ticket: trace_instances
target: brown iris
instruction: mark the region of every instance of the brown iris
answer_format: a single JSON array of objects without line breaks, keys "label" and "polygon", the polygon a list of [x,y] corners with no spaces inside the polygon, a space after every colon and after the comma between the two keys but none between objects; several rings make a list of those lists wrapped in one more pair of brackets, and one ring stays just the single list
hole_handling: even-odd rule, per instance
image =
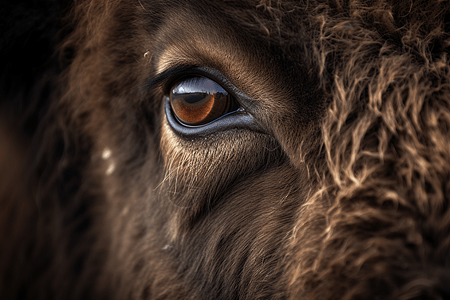
[{"label": "brown iris", "polygon": [[229,112],[231,104],[231,96],[223,88],[213,81],[204,77],[194,77],[180,81],[174,85],[170,93],[170,101],[172,109],[177,118],[183,123],[189,125],[200,125],[208,123],[216,119]]}]

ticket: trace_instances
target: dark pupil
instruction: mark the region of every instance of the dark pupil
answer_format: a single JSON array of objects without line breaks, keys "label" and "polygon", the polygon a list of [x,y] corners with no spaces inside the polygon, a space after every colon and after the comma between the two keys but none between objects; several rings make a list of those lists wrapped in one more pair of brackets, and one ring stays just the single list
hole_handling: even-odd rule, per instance
[{"label": "dark pupil", "polygon": [[179,98],[183,98],[185,102],[190,103],[190,104],[198,102],[204,99],[207,95],[206,93],[200,93],[196,94],[177,94],[176,97]]}]

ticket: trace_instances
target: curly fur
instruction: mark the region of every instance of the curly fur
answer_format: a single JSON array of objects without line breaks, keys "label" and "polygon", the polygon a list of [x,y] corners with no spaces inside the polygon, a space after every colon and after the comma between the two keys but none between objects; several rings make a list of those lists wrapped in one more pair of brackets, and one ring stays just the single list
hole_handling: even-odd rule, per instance
[{"label": "curly fur", "polygon": [[[449,154],[449,101],[448,25],[443,18],[448,12],[448,4],[412,2],[409,8],[402,2],[396,6],[381,2],[374,5],[365,7],[359,3],[350,3],[347,12],[349,20],[330,21],[328,10],[318,16],[322,26],[317,59],[324,62],[328,55],[339,53],[329,92],[332,99],[322,131],[328,167],[318,192],[309,199],[311,210],[306,206],[293,234],[293,259],[290,282],[295,286],[294,291],[315,299],[335,298],[332,293],[341,292],[339,299],[369,298],[383,290],[379,297],[400,299],[425,298],[442,299],[448,297],[448,229],[450,224],[448,204]],[[313,219],[323,220],[315,237],[308,230]],[[317,214],[314,208],[316,201],[329,204],[329,208]],[[305,248],[302,239],[313,245]]]},{"label": "curly fur", "polygon": [[[450,5],[448,1],[366,1],[312,0],[210,1],[78,0],[72,3],[45,1],[43,5],[8,4],[3,25],[5,36],[0,43],[5,69],[1,71],[0,140],[6,146],[0,150],[0,257],[0,297],[9,299],[450,299],[450,67],[448,59],[450,43]],[[180,64],[217,69],[253,101],[251,109],[262,131],[237,128],[196,138],[176,134],[164,115],[163,100],[171,81],[160,74],[178,73]],[[33,46],[41,56],[21,69],[25,75],[9,77],[20,64],[10,53],[22,53]],[[46,18],[41,28],[34,26]]]}]

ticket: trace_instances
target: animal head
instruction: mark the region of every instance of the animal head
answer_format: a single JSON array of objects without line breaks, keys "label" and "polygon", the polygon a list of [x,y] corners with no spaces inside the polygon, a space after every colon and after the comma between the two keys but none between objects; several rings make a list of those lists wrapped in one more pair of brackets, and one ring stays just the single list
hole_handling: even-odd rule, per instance
[{"label": "animal head", "polygon": [[[14,298],[197,299],[443,299],[450,297],[450,208],[450,129],[449,3],[442,1],[86,1],[65,5],[51,27],[58,34],[50,35],[57,55],[43,55],[49,62],[28,82],[18,82],[19,87],[33,87],[26,92],[4,87],[5,103],[1,113],[15,115],[4,122],[0,137],[8,147],[0,156],[1,167],[16,181],[20,191],[7,187],[0,188],[5,210],[4,227],[17,228],[14,235],[0,229],[0,239],[8,245],[0,269],[5,283],[10,272],[18,272],[0,292]],[[19,38],[14,49],[28,45]],[[21,36],[15,28],[9,30],[13,36]],[[17,109],[12,103],[23,103],[24,109]],[[24,160],[25,166],[8,163]]]}]

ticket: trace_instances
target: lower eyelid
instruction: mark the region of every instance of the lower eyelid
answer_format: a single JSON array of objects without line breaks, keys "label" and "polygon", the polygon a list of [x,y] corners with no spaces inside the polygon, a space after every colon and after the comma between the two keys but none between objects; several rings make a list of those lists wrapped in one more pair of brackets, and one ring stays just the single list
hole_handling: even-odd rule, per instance
[{"label": "lower eyelid", "polygon": [[211,135],[228,130],[250,130],[255,132],[267,134],[257,123],[252,115],[248,113],[243,109],[241,108],[229,113],[210,123],[198,126],[182,125],[176,118],[171,108],[169,97],[165,96],[163,97],[166,118],[168,123],[174,132],[180,137],[190,139],[199,137],[200,138],[211,136]]}]

